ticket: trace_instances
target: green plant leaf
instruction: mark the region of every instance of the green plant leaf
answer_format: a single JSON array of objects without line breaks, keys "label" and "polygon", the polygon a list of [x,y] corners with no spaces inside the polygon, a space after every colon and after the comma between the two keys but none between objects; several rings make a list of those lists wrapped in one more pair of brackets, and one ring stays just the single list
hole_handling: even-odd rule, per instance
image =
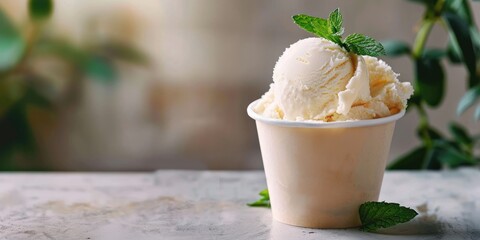
[{"label": "green plant leaf", "polygon": [[18,30],[12,23],[6,14],[5,14],[0,7],[0,72],[11,68],[15,66],[19,62],[23,55],[25,51],[26,46],[23,38]]},{"label": "green plant leaf", "polygon": [[339,45],[349,52],[352,52],[359,55],[363,55],[376,56],[385,55],[385,50],[381,43],[370,37],[360,34],[350,34],[343,42],[341,36],[345,30],[342,28],[343,18],[338,8],[330,14],[328,19],[324,19],[306,15],[304,14],[295,15],[292,17],[294,22],[301,28],[318,36],[329,40]]},{"label": "green plant leaf", "polygon": [[32,49],[32,55],[51,55],[59,58],[63,61],[71,65],[75,68],[84,70],[87,62],[90,58],[87,52],[75,46],[71,43],[67,41],[59,39],[41,39],[36,45],[36,47]]},{"label": "green plant leaf", "polygon": [[[450,62],[455,63],[463,63],[462,54],[460,47],[456,41],[455,36],[452,31],[448,31],[449,37],[448,43],[447,46],[447,51]],[[475,50],[477,62],[478,65],[480,61],[480,55],[479,57],[480,49],[480,34],[476,27],[473,25],[469,27],[470,31],[470,35],[472,39],[473,45]]]},{"label": "green plant leaf", "polygon": [[479,121],[480,119],[480,106],[477,106],[474,113],[474,117],[476,121]]},{"label": "green plant leaf", "polygon": [[270,203],[270,199],[268,189],[264,189],[258,194],[262,197],[258,200],[250,203],[247,203],[248,206],[255,207],[265,207],[269,208],[271,207]]},{"label": "green plant leaf", "polygon": [[437,0],[408,0],[411,2],[420,3],[418,4],[423,4],[429,7],[433,7],[435,4]]},{"label": "green plant leaf", "polygon": [[449,128],[450,132],[454,138],[458,143],[464,144],[468,146],[470,146],[473,144],[473,140],[471,136],[470,136],[465,128],[459,124],[454,122],[452,122],[449,124]]},{"label": "green plant leaf", "polygon": [[440,49],[433,48],[429,49],[425,49],[423,55],[424,58],[429,59],[439,59],[447,56],[447,54],[446,50]]},{"label": "green plant leaf", "polygon": [[476,103],[480,95],[480,86],[477,86],[467,91],[461,99],[457,107],[457,115],[460,115]]},{"label": "green plant leaf", "polygon": [[426,147],[430,145],[432,141],[440,140],[444,140],[444,138],[440,132],[433,127],[427,124],[422,124],[417,128],[417,133],[418,137],[422,140],[425,149],[425,153],[423,157],[420,169],[426,169],[437,170],[442,168],[441,164],[438,158],[439,153],[436,148],[430,147]]},{"label": "green plant leaf", "polygon": [[14,104],[5,114],[0,120],[0,130],[3,134],[0,134],[0,152],[15,152],[20,151],[25,154],[30,154],[36,151],[36,142],[31,125],[29,121],[27,110],[28,104],[23,98]]},{"label": "green plant leaf", "polygon": [[389,40],[387,41],[382,41],[381,43],[383,46],[385,50],[387,56],[398,56],[406,54],[409,54],[411,51],[410,46],[406,42],[394,40]]},{"label": "green plant leaf", "polygon": [[339,36],[343,35],[344,29],[342,26],[343,22],[343,18],[338,8],[331,13],[330,13],[328,21],[328,26],[331,34]]},{"label": "green plant leaf", "polygon": [[407,153],[403,155],[397,159],[386,168],[389,170],[402,170],[421,169],[424,164],[426,153],[427,155],[427,148],[423,146],[420,146]]},{"label": "green plant leaf", "polygon": [[24,97],[25,93],[25,85],[23,81],[24,79],[9,77],[10,78],[2,79],[0,81],[0,119],[2,118],[4,113],[6,112],[20,100]]},{"label": "green plant leaf", "polygon": [[414,94],[407,100],[407,112],[411,110],[413,108],[420,105],[422,101],[421,102],[421,97],[419,93],[415,91],[414,90]]},{"label": "green plant leaf", "polygon": [[393,226],[398,224],[408,222],[419,214],[414,210],[400,205],[396,203],[378,202],[366,202],[360,206],[359,211],[360,218],[362,223],[360,230],[370,232],[375,231],[381,228],[385,228]]},{"label": "green plant leaf", "polygon": [[[52,109],[54,105],[53,101],[51,97],[49,94],[45,94],[44,91],[40,91],[40,87],[34,87],[32,86],[28,88],[26,93],[25,94],[25,100],[29,105],[37,107],[44,109]],[[30,79],[33,80],[35,79]]]},{"label": "green plant leaf", "polygon": [[447,54],[449,59],[451,63],[462,63],[462,57],[460,47],[459,47],[457,42],[451,39],[454,37],[452,36],[451,35],[449,41],[448,39],[447,48]]},{"label": "green plant leaf", "polygon": [[347,47],[350,50],[355,53],[359,55],[378,56],[385,55],[385,50],[381,43],[370,37],[360,34],[355,33],[346,37],[344,43]]},{"label": "green plant leaf", "polygon": [[147,56],[143,52],[136,48],[119,42],[111,42],[107,44],[99,46],[99,48],[96,52],[102,53],[107,56],[113,59],[127,61],[125,62],[141,65],[147,65],[148,61]]},{"label": "green plant leaf", "polygon": [[269,193],[268,189],[266,189],[262,190],[259,194],[261,196],[265,199],[268,200],[270,200]]},{"label": "green plant leaf", "polygon": [[[456,36],[452,40],[456,41],[460,49],[462,54],[462,58],[471,76],[472,75],[476,75],[476,60],[475,49],[473,44],[469,26],[465,20],[458,16],[449,12],[443,13],[443,17],[448,24],[449,30],[453,32],[453,36]],[[479,78],[470,78],[469,85],[471,87],[478,85],[480,82]]]},{"label": "green plant leaf", "polygon": [[317,36],[329,39],[330,35],[328,31],[328,21],[325,19],[320,18],[307,15],[303,14],[299,14],[292,17],[293,21],[301,28]]},{"label": "green plant leaf", "polygon": [[248,206],[253,207],[263,207],[270,208],[271,206],[269,201],[263,200],[257,200],[257,201],[250,203],[247,204]]},{"label": "green plant leaf", "polygon": [[460,17],[471,26],[473,23],[473,19],[472,14],[468,0],[450,0],[445,2],[445,11],[447,11]]},{"label": "green plant leaf", "polygon": [[417,130],[417,136],[422,139],[424,134],[428,134],[429,138],[434,139],[432,140],[440,139],[444,139],[444,136],[438,130],[431,126],[427,125],[420,125]]},{"label": "green plant leaf", "polygon": [[432,147],[433,148],[428,148],[425,157],[422,167],[422,169],[434,170],[438,170],[442,169],[442,165],[441,162],[438,157],[440,153],[436,148]]},{"label": "green plant leaf", "polygon": [[480,33],[476,27],[477,26],[470,26],[470,33],[472,38],[473,44],[475,48],[477,54],[476,56],[478,62],[479,55],[478,57],[478,53],[480,50]]},{"label": "green plant leaf", "polygon": [[461,166],[470,166],[475,164],[475,159],[470,154],[463,152],[459,150],[451,143],[444,141],[440,141],[436,140],[434,144],[435,149],[439,152],[438,157],[439,161],[445,164],[451,168],[455,168]]},{"label": "green plant leaf", "polygon": [[87,75],[93,79],[103,83],[110,83],[108,84],[114,83],[117,77],[116,71],[114,67],[111,62],[107,59],[103,57],[97,56],[92,56],[86,61],[85,66],[85,71]]},{"label": "green plant leaf", "polygon": [[52,0],[29,0],[29,11],[30,17],[34,20],[45,20],[49,18],[52,14],[53,10],[53,4]]},{"label": "green plant leaf", "polygon": [[442,101],[444,96],[445,88],[445,77],[443,69],[440,63],[439,59],[429,59],[424,57],[416,60],[415,68],[416,76],[416,86],[422,99],[430,106],[435,107],[439,105]]}]

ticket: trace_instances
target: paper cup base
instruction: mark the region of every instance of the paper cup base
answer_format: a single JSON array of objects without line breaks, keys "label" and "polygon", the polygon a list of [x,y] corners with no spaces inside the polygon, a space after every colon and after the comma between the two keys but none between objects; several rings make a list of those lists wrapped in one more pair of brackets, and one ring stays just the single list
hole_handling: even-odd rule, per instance
[{"label": "paper cup base", "polygon": [[385,167],[395,122],[375,126],[351,128],[292,128],[276,126],[257,122],[260,143],[274,219],[287,224],[298,226],[316,228],[345,228],[359,226],[360,222],[358,211],[359,206],[365,202],[378,200]]}]

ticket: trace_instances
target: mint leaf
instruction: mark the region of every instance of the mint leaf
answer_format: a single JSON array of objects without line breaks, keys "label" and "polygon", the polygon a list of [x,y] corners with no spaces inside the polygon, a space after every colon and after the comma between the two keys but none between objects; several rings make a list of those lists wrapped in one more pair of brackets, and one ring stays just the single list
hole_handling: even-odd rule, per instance
[{"label": "mint leaf", "polygon": [[344,30],[344,29],[342,26],[343,22],[343,18],[338,8],[331,13],[330,13],[328,21],[328,26],[331,34],[338,36],[340,36],[343,34]]},{"label": "mint leaf", "polygon": [[304,14],[299,14],[301,15],[296,15],[292,17],[293,21],[300,27],[305,30],[314,34],[317,36],[322,37],[328,39],[331,34],[328,31],[328,21],[325,19],[320,18],[306,15]]},{"label": "mint leaf", "polygon": [[267,199],[267,200],[271,199],[269,197],[269,193],[268,189],[266,189],[262,190],[259,194],[261,196]]},{"label": "mint leaf", "polygon": [[351,34],[342,42],[342,34],[344,33],[343,22],[343,17],[338,8],[331,12],[328,19],[324,19],[303,14],[296,15],[292,17],[294,22],[301,28],[315,35],[329,40],[339,45],[349,52],[352,52],[359,55],[379,56],[386,54],[385,50],[381,43],[367,36],[360,34]]},{"label": "mint leaf", "polygon": [[270,208],[270,201],[268,189],[264,189],[258,194],[262,197],[260,199],[254,202],[248,203],[247,204],[248,206],[253,207],[265,207]]},{"label": "mint leaf", "polygon": [[326,38],[341,46],[343,46],[343,44],[341,38],[342,33],[343,34],[344,30],[342,26],[343,22],[343,18],[338,8],[331,13],[330,14],[328,20],[327,20],[329,36]]},{"label": "mint leaf", "polygon": [[401,206],[397,203],[377,202],[366,202],[360,206],[359,211],[360,218],[362,223],[360,230],[365,231],[371,232],[381,228],[385,228],[393,226],[397,224],[407,222],[419,214],[415,210],[405,207]]},{"label": "mint leaf", "polygon": [[375,56],[386,55],[385,50],[381,43],[370,37],[360,34],[355,33],[348,36],[346,38],[344,42],[345,46],[346,46],[347,50],[354,52],[355,54],[362,55],[367,55],[377,57]]},{"label": "mint leaf", "polygon": [[264,207],[269,208],[271,207],[270,202],[269,200],[265,200],[261,199],[254,202],[248,203],[247,204],[248,206],[253,207]]}]

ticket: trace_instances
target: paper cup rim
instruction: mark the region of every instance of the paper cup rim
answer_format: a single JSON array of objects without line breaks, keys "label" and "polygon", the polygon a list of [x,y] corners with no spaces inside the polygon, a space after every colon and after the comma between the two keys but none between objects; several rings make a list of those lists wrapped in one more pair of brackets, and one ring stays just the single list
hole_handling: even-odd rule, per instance
[{"label": "paper cup rim", "polygon": [[257,99],[248,105],[247,110],[247,114],[254,120],[273,125],[286,127],[309,128],[347,128],[362,127],[379,125],[388,123],[393,122],[399,119],[405,115],[405,109],[401,110],[400,112],[390,116],[381,118],[374,119],[360,120],[352,120],[333,122],[306,121],[297,121],[278,119],[269,118],[256,113],[253,109],[260,99]]}]

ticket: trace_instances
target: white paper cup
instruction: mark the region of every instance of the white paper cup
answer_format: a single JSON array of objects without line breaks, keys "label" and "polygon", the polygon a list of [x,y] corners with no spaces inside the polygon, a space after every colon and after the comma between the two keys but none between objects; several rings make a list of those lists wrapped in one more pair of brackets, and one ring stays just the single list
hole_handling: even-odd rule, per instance
[{"label": "white paper cup", "polygon": [[405,110],[391,116],[377,119],[352,121],[330,122],[306,122],[272,119],[264,117],[254,112],[253,107],[258,100],[249,105],[247,111],[249,116],[256,120],[260,145],[270,197],[273,218],[280,222],[297,226],[315,228],[345,228],[359,226],[360,222],[358,209],[361,204],[368,201],[377,201],[378,199],[395,124],[395,122],[405,114]]}]

